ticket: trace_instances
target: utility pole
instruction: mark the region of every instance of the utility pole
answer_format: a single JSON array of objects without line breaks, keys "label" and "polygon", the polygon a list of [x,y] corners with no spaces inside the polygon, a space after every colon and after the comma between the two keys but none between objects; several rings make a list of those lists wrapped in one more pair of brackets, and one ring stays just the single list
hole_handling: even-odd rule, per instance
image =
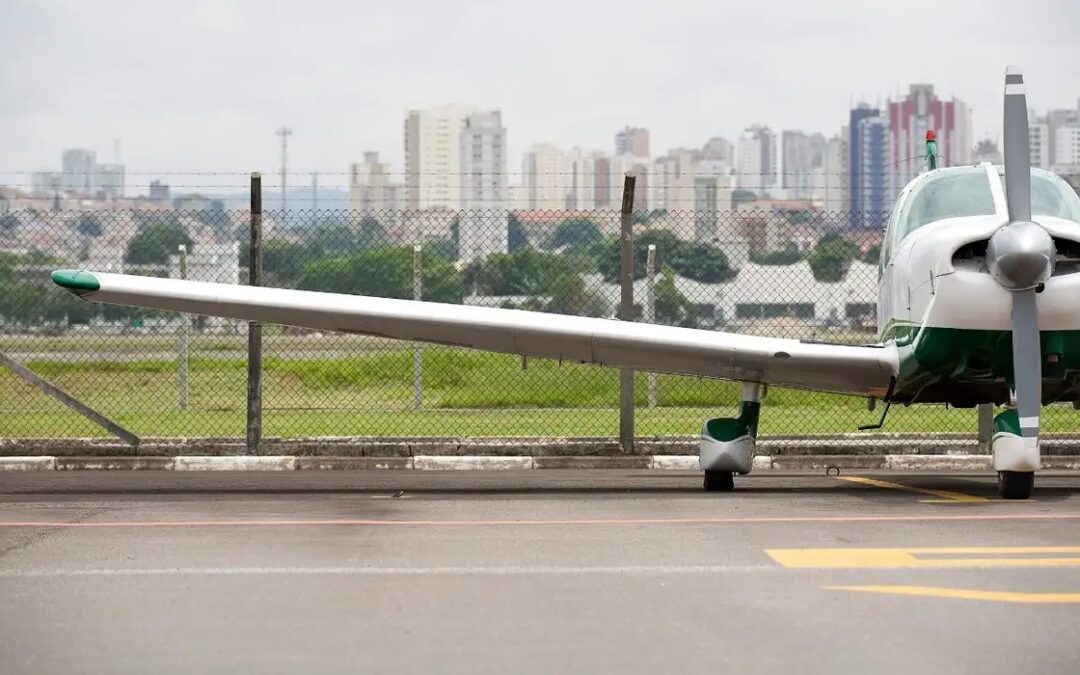
[{"label": "utility pole", "polygon": [[274,133],[281,137],[281,206],[284,220],[288,220],[287,183],[288,140],[288,138],[293,133],[291,129],[284,125]]},{"label": "utility pole", "polygon": [[[634,199],[636,177],[635,173],[627,173],[624,178],[621,214],[620,278],[621,296],[619,318],[624,321],[634,321],[634,306],[633,292],[634,270],[633,245],[632,239]],[[621,451],[628,454],[633,452],[634,442],[634,370],[623,367],[620,371],[620,427],[619,438]]]}]

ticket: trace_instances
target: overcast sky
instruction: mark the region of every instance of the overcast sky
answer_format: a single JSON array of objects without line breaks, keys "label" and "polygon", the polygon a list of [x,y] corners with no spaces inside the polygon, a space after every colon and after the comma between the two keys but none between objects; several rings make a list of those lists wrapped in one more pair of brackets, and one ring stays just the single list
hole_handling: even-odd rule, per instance
[{"label": "overcast sky", "polygon": [[[835,134],[854,100],[878,101],[914,82],[933,82],[941,95],[962,98],[973,108],[975,138],[999,135],[1004,66],[1019,62],[1026,70],[1030,105],[1040,109],[1076,106],[1080,91],[1080,3],[1075,0],[841,0],[604,2],[574,1],[363,0],[282,2],[227,0],[0,0],[0,171],[57,169],[63,147],[97,149],[100,161],[112,161],[117,137],[129,172],[278,170],[277,126],[292,126],[291,167],[298,171],[343,172],[368,149],[377,150],[401,171],[404,110],[453,102],[500,107],[509,136],[512,172],[519,170],[521,153],[535,141],[611,150],[613,133],[627,123],[651,129],[654,154],[673,146],[698,146],[715,134],[733,139],[749,123]],[[132,175],[129,186],[149,181]]]}]

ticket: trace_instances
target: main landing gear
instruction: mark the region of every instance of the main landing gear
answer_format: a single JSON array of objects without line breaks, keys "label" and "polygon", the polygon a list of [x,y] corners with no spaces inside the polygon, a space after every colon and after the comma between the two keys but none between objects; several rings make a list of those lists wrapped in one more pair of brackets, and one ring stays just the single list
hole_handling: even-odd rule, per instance
[{"label": "main landing gear", "polygon": [[1009,471],[998,471],[998,482],[999,494],[1003,499],[1012,500],[1022,500],[1030,498],[1033,491],[1034,479],[1034,472]]}]

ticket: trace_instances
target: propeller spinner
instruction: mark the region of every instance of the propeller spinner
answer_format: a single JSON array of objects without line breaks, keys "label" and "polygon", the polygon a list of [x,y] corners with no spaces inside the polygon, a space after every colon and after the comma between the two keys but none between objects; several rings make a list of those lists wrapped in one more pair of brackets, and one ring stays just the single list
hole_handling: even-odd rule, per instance
[{"label": "propeller spinner", "polygon": [[[1042,358],[1038,320],[1037,293],[1053,273],[1056,254],[1053,240],[1044,228],[1032,220],[1031,203],[1031,173],[1027,105],[1022,72],[1016,67],[1008,67],[1006,74],[1004,105],[1004,174],[1009,222],[995,232],[988,243],[987,260],[990,273],[1001,286],[1012,292],[1012,313],[1013,389],[1023,447],[1038,453],[1039,420],[1042,401]],[[1003,471],[1002,480],[1020,484],[1012,487],[1003,483],[1002,491],[1005,496],[1027,496],[1018,493],[1030,493],[1031,474],[1016,476],[1017,472]]]}]

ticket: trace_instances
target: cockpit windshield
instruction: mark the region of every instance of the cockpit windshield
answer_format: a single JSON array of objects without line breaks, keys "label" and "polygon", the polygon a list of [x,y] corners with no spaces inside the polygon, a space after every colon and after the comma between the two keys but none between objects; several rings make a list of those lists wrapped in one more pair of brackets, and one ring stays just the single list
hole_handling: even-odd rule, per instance
[{"label": "cockpit windshield", "polygon": [[1043,216],[1058,217],[1080,223],[1080,196],[1061,178],[1049,172],[1039,169],[1033,169],[1031,185],[1032,195],[1032,210],[1033,216]]},{"label": "cockpit windshield", "polygon": [[930,175],[909,194],[898,222],[897,242],[924,225],[943,219],[961,217],[994,215],[995,205],[986,171],[979,167],[962,167]]}]

